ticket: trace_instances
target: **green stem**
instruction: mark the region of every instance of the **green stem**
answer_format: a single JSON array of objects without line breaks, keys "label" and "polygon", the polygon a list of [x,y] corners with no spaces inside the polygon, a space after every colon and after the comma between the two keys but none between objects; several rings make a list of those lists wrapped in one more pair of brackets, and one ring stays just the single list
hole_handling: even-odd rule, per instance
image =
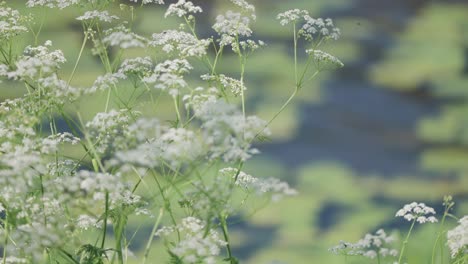
[{"label": "green stem", "polygon": [[141,263],[145,264],[149,254],[151,245],[154,238],[156,232],[161,221],[162,217],[164,213],[164,208],[161,208],[159,212],[158,218],[157,218],[155,222],[146,246],[144,255],[143,262]]},{"label": "green stem", "polygon": [[[166,196],[162,187],[154,172],[152,172],[153,178],[154,178],[160,192],[162,199],[163,197],[164,202],[164,206],[165,208],[168,212],[172,222],[175,227],[177,225],[177,221],[176,221],[173,213],[171,207],[170,201]],[[178,240],[179,242],[181,239],[180,232],[176,229]]]},{"label": "green stem", "polygon": [[76,61],[74,67],[70,76],[67,83],[67,86],[69,86],[74,76],[81,58],[84,51],[84,49],[88,39],[88,31],[85,31],[85,33],[81,48]]},{"label": "green stem", "polygon": [[105,203],[105,209],[103,225],[102,230],[103,228],[103,232],[101,244],[101,249],[104,249],[106,237],[107,231],[106,233],[108,216],[109,206],[109,194],[106,190]]},{"label": "green stem", "polygon": [[229,238],[228,229],[227,225],[226,218],[225,216],[220,216],[221,225],[225,242],[226,242],[226,248],[228,256],[229,262],[232,264],[236,264],[235,258],[233,257],[232,252],[230,245]]},{"label": "green stem", "polygon": [[6,249],[7,249],[9,234],[9,228],[8,224],[9,220],[8,217],[8,213],[9,212],[5,211],[5,220],[2,222],[4,223],[5,237],[3,248],[3,264],[6,264],[7,254]]},{"label": "green stem", "polygon": [[416,218],[415,218],[412,223],[410,228],[404,241],[401,249],[398,261],[398,264],[401,264],[401,261],[403,257],[406,246],[408,242],[410,236],[415,224],[416,220]]},{"label": "green stem", "polygon": [[296,87],[299,86],[298,79],[298,73],[297,69],[298,65],[297,60],[297,38],[296,25],[294,22],[293,27],[293,34],[294,40],[293,38],[294,44],[294,65],[295,77],[295,81]]},{"label": "green stem", "polygon": [[105,108],[105,112],[107,112],[109,107],[110,100],[111,94],[111,86],[108,90],[106,101]]},{"label": "green stem", "polygon": [[[437,245],[438,245],[443,233],[443,227],[445,223],[446,218],[449,213],[449,209],[450,210],[452,206],[449,204],[447,205],[446,205],[442,219],[440,223],[439,229],[438,232],[437,237],[434,243],[432,253],[431,264],[435,264],[436,250]],[[443,246],[441,243],[440,247],[441,257],[441,263],[443,263]]]},{"label": "green stem", "polygon": [[182,120],[179,108],[179,96],[175,97],[173,97],[173,100],[174,104],[177,117],[177,124],[181,123],[182,121]]}]

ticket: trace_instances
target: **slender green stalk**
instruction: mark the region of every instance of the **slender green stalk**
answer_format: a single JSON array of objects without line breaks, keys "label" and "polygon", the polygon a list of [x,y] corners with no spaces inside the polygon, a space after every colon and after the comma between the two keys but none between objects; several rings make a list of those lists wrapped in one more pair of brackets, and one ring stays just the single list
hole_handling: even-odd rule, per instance
[{"label": "slender green stalk", "polygon": [[437,233],[437,237],[433,245],[431,261],[431,264],[435,264],[436,252],[436,248],[438,244],[440,244],[440,252],[441,262],[439,263],[443,263],[444,257],[444,249],[442,243],[438,242],[442,239],[443,229],[447,215],[449,215],[450,210],[454,205],[453,201],[451,196],[445,196],[444,199],[444,203],[443,203],[445,207],[443,216],[440,223],[438,232]]},{"label": "slender green stalk", "polygon": [[107,230],[107,225],[109,209],[109,193],[110,192],[106,191],[105,200],[105,208],[103,225],[102,229],[103,231],[101,243],[101,249],[104,249],[105,245]]},{"label": "slender green stalk", "polygon": [[9,215],[7,209],[5,212],[5,219],[3,222],[4,224],[5,236],[3,248],[3,253],[2,255],[3,259],[2,263],[5,264],[6,264],[7,255],[7,251],[6,250],[8,245],[9,231]]},{"label": "slender green stalk", "polygon": [[[168,212],[171,220],[174,226],[178,225],[177,224],[177,222],[175,219],[173,212],[172,212],[170,200],[167,198],[161,185],[154,172],[152,174],[154,179],[157,184],[159,190],[164,202],[164,206]],[[176,229],[178,240],[179,242],[181,239],[180,232]]]},{"label": "slender green stalk", "polygon": [[164,213],[164,208],[160,208],[158,217],[155,222],[154,224],[148,240],[144,253],[143,261],[142,264],[145,264],[147,260],[150,250],[151,245],[154,238],[155,234],[162,219],[162,217]]},{"label": "slender green stalk", "polygon": [[127,220],[127,216],[124,214],[122,214],[118,216],[118,220],[116,225],[114,228],[115,238],[116,242],[115,243],[115,249],[117,252],[117,259],[119,264],[123,264],[124,262],[123,258],[122,245],[122,241],[124,238],[124,232]]},{"label": "slender green stalk", "polygon": [[297,66],[298,68],[297,57],[297,41],[298,43],[296,28],[296,23],[293,23],[293,35],[294,55],[294,64],[295,80],[296,88],[299,84],[298,81],[298,73]]},{"label": "slender green stalk", "polygon": [[415,218],[412,222],[412,223],[405,239],[403,242],[402,248],[401,248],[399,257],[398,262],[398,264],[401,264],[401,261],[403,257],[404,253],[405,250],[410,236],[416,222],[416,220]]},{"label": "slender green stalk", "polygon": [[228,259],[230,264],[237,264],[232,252],[230,245],[228,229],[226,220],[226,216],[222,215],[218,218],[220,218],[224,239],[226,243],[226,251],[227,249]]},{"label": "slender green stalk", "polygon": [[81,46],[80,51],[77,58],[74,66],[70,76],[67,82],[67,86],[69,86],[70,85],[72,80],[73,80],[75,74],[79,63],[81,59],[85,47],[88,39],[88,34],[89,34],[87,30],[86,29],[83,41]]},{"label": "slender green stalk", "polygon": [[179,108],[179,96],[175,97],[173,97],[173,100],[176,113],[177,117],[177,124],[182,123],[182,119]]}]

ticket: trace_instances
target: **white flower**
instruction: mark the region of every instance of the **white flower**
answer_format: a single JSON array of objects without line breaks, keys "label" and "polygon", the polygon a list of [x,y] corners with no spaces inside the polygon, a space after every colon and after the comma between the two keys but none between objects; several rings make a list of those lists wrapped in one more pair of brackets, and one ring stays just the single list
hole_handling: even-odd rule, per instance
[{"label": "white flower", "polygon": [[19,58],[15,64],[16,68],[15,70],[7,73],[8,77],[12,79],[30,79],[37,80],[38,78],[45,77],[54,73],[60,68],[61,64],[66,62],[63,52],[61,50],[49,51],[49,47],[51,46],[51,42],[47,41],[44,46],[40,46],[34,47],[30,46],[26,47],[24,51],[24,55]]},{"label": "white flower", "polygon": [[137,58],[128,59],[124,60],[121,65],[118,71],[119,74],[122,74],[128,76],[134,75],[140,77],[146,76],[150,74],[151,71],[152,73],[152,68],[154,67],[153,63],[150,57],[135,57]]},{"label": "white flower", "polygon": [[253,13],[255,12],[255,8],[254,5],[248,3],[247,1],[243,0],[230,0],[231,2],[243,10],[249,12]]},{"label": "white flower", "polygon": [[102,41],[104,45],[111,46],[118,46],[123,49],[134,48],[146,48],[148,40],[145,38],[133,32],[128,28],[121,25],[114,28],[104,31],[105,36]]},{"label": "white flower", "polygon": [[83,230],[87,230],[92,227],[100,227],[97,219],[88,215],[81,215],[77,218],[76,223],[77,227]]},{"label": "white flower", "polygon": [[[153,3],[162,5],[160,4],[164,4],[164,1],[162,0],[142,0],[142,4],[148,4]],[[130,0],[130,2],[134,2],[136,3],[139,1],[137,0]]]},{"label": "white flower", "polygon": [[17,35],[27,31],[27,27],[22,24],[25,22],[26,17],[20,15],[19,11],[13,9],[5,6],[5,2],[0,2],[0,42],[5,41]]},{"label": "white flower", "polygon": [[97,113],[94,118],[90,121],[86,123],[86,128],[89,129],[89,135],[90,139],[95,140],[95,149],[100,153],[105,153],[111,150],[116,149],[122,148],[126,144],[126,140],[124,136],[125,131],[129,124],[132,113],[127,110],[112,110],[108,112]]},{"label": "white flower", "polygon": [[226,242],[222,240],[215,230],[211,229],[206,233],[205,228],[206,224],[200,219],[193,217],[187,217],[182,219],[182,223],[174,227],[164,227],[155,232],[159,236],[166,237],[177,230],[182,237],[180,241],[171,244],[170,251],[185,263],[203,263],[212,264],[219,263],[217,257],[221,251],[221,247],[225,246]]},{"label": "white flower", "polygon": [[183,128],[171,128],[163,134],[161,136],[158,140],[162,151],[161,155],[163,160],[175,167],[179,165],[183,162],[190,162],[195,160],[203,153],[202,149],[202,145],[200,140],[194,132]]},{"label": "white flower", "polygon": [[437,218],[433,216],[428,216],[426,215],[432,214],[436,214],[435,210],[431,207],[426,206],[424,203],[420,203],[412,202],[412,203],[404,205],[404,207],[396,212],[395,216],[398,217],[402,217],[408,221],[412,221],[414,220],[421,224],[428,222],[433,223],[437,222]]},{"label": "white flower", "polygon": [[27,5],[28,7],[43,6],[50,8],[58,8],[62,9],[70,6],[73,5],[77,4],[81,2],[81,0],[28,0]]},{"label": "white flower", "polygon": [[306,50],[306,53],[313,57],[314,62],[318,70],[332,70],[340,68],[342,68],[344,65],[339,59],[332,55],[320,50],[308,49],[310,50]]},{"label": "white flower", "polygon": [[170,4],[170,5],[165,14],[165,18],[166,17],[174,15],[180,17],[185,16],[189,14],[201,13],[202,11],[201,7],[197,6],[196,6],[190,1],[182,0],[178,0],[178,2],[174,4]]},{"label": "white flower", "polygon": [[240,13],[228,10],[224,15],[218,15],[216,18],[216,22],[213,26],[213,28],[218,34],[222,36],[220,43],[223,45],[231,44],[231,41],[227,41],[223,39],[223,36],[235,37],[238,36],[246,37],[251,36],[252,32],[249,26],[250,26],[251,18],[245,16]]},{"label": "white flower", "polygon": [[224,168],[219,171],[221,175],[224,175],[231,178],[236,179],[235,184],[241,187],[246,190],[250,190],[254,191],[258,195],[267,194],[271,196],[272,201],[276,202],[285,196],[293,196],[297,194],[296,190],[290,187],[288,183],[280,181],[279,179],[273,178],[268,178],[264,179],[256,178],[234,168]]},{"label": "white flower", "polygon": [[310,14],[305,10],[293,9],[284,12],[277,15],[277,19],[280,20],[280,24],[283,26],[284,26],[291,23],[295,23],[304,17],[304,16]]},{"label": "white flower", "polygon": [[64,143],[77,144],[80,140],[80,139],[67,132],[63,132],[65,133],[59,133],[52,135],[48,136],[47,138],[43,139],[40,145],[41,153],[53,153],[57,151],[58,151],[58,145],[62,143]]},{"label": "white flower", "polygon": [[184,59],[176,59],[174,60],[167,60],[157,65],[156,66],[153,73],[148,76],[143,78],[142,81],[148,84],[154,84],[155,89],[165,90],[169,90],[169,94],[175,97],[179,94],[180,90],[179,88],[183,88],[187,86],[187,84],[183,77],[183,75],[189,72],[192,68],[188,61]]},{"label": "white flower", "polygon": [[335,27],[332,19],[328,18],[325,19],[321,18],[313,18],[308,15],[304,15],[305,22],[301,29],[298,32],[298,36],[302,36],[306,39],[311,41],[317,39],[323,39],[327,40],[330,39],[334,40],[338,40],[341,34],[339,28]]},{"label": "white flower", "polygon": [[355,255],[361,255],[365,257],[373,259],[379,256],[383,257],[390,256],[396,256],[398,253],[398,251],[387,247],[396,239],[392,236],[387,236],[386,232],[382,229],[378,229],[374,234],[367,234],[361,239],[357,242],[353,244],[352,243],[340,242],[340,245],[330,249],[334,254]]},{"label": "white flower", "polygon": [[206,50],[210,42],[208,39],[199,40],[191,34],[182,31],[172,30],[168,30],[157,34],[152,35],[153,40],[148,44],[155,47],[159,46],[162,47],[162,50],[167,53],[176,52],[178,56],[183,57],[191,57],[189,56],[200,57],[206,54]]},{"label": "white flower", "polygon": [[122,73],[116,72],[118,73],[107,73],[104,75],[98,76],[95,81],[91,88],[85,90],[85,93],[91,94],[96,92],[97,91],[103,91],[111,88],[117,85],[120,80],[125,79],[126,79],[126,76]]},{"label": "white flower", "polygon": [[222,86],[223,90],[229,90],[236,96],[237,96],[241,95],[242,91],[248,90],[247,89],[241,81],[230,77],[228,77],[223,74],[218,74],[220,75],[203,75],[200,77],[204,80],[215,81],[219,81],[219,82]]},{"label": "white flower", "polygon": [[448,231],[447,234],[447,242],[448,246],[450,249],[451,253],[451,257],[454,258],[459,254],[468,254],[468,215],[466,215],[458,221],[459,225],[453,229]]},{"label": "white flower", "polygon": [[78,20],[83,21],[92,20],[96,20],[96,19],[103,22],[111,22],[114,20],[118,19],[120,18],[114,15],[110,15],[108,11],[104,11],[92,10],[94,11],[89,11],[85,12],[85,14],[76,18]]}]

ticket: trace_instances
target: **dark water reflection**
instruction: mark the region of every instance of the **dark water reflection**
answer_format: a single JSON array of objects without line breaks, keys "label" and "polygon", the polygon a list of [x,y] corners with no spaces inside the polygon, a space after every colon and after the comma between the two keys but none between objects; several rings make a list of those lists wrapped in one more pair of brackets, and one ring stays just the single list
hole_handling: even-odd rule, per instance
[{"label": "dark water reflection", "polygon": [[438,112],[439,102],[426,96],[423,91],[419,93],[400,93],[376,86],[366,76],[367,71],[376,63],[382,60],[382,56],[395,42],[391,34],[404,30],[406,24],[419,9],[432,1],[415,0],[383,1],[359,0],[350,8],[328,11],[324,15],[336,18],[345,17],[355,17],[372,23],[377,29],[354,43],[361,49],[361,55],[357,60],[347,64],[345,68],[333,75],[333,80],[327,82],[322,85],[323,101],[317,105],[302,105],[300,126],[296,135],[289,141],[262,146],[262,151],[279,158],[289,166],[297,168],[308,163],[320,161],[336,161],[348,166],[360,174],[377,174],[387,176],[402,174],[419,175],[419,160],[425,146],[416,135],[416,126],[418,120]]}]

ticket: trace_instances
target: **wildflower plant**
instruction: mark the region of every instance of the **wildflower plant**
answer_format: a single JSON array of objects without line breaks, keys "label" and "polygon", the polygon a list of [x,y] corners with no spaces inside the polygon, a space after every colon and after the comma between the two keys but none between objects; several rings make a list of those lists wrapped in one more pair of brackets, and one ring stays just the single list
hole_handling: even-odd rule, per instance
[{"label": "wildflower plant", "polygon": [[[134,216],[144,216],[154,224],[148,236],[144,250],[134,257],[138,263],[161,263],[149,257],[156,239],[164,241],[169,263],[238,263],[231,246],[228,223],[232,216],[240,216],[252,197],[273,201],[297,194],[296,190],[285,182],[272,178],[257,178],[243,171],[244,164],[260,151],[253,144],[270,135],[269,124],[285,109],[300,90],[321,71],[334,69],[344,66],[336,57],[318,49],[329,41],[338,39],[340,34],[331,19],[314,19],[304,10],[293,10],[277,15],[281,25],[291,24],[295,66],[291,96],[268,121],[249,114],[245,96],[253,87],[245,85],[246,65],[250,55],[266,44],[254,37],[252,26],[256,19],[255,7],[244,0],[229,0],[232,8],[217,16],[213,27],[213,36],[202,39],[198,33],[197,18],[204,10],[190,1],[180,0],[165,6],[163,0],[130,0],[131,5],[120,4],[120,14],[115,7],[117,0],[27,0],[25,6],[56,14],[63,9],[74,7],[81,12],[75,19],[82,26],[82,42],[75,59],[56,48],[51,40],[39,41],[46,16],[40,18],[12,9],[4,2],[0,2],[0,77],[2,89],[8,89],[13,82],[23,84],[26,92],[18,98],[7,99],[0,103],[0,232],[3,263],[128,263],[133,238],[128,236],[128,227]],[[143,36],[135,31],[136,18],[147,4],[166,9],[165,16],[179,19],[182,26]],[[75,87],[76,77],[81,68],[80,63],[87,49],[100,61],[102,72],[89,87]],[[227,49],[239,58],[239,75],[219,73],[219,63]],[[84,118],[77,105],[91,96],[104,98],[105,104],[90,118]],[[160,118],[159,100],[170,100],[174,111],[170,123]],[[151,104],[153,113],[146,117],[141,111],[141,97]],[[299,71],[297,55],[301,52],[309,55],[306,66]],[[18,39],[32,33],[33,43],[22,46]],[[195,87],[187,76],[194,72],[202,72]],[[82,157],[68,153],[71,144],[82,149]],[[307,50],[298,50],[298,41],[309,43]],[[73,66],[71,72],[64,71],[63,66],[68,60]],[[129,49],[140,51],[141,56],[133,56]]]},{"label": "wildflower plant", "polygon": [[[405,255],[409,239],[416,224],[437,223],[438,221],[435,210],[423,203],[412,202],[403,206],[395,215],[395,217],[401,217],[411,222],[410,228],[401,244],[400,250],[395,249],[391,244],[397,243],[395,236],[388,236],[383,229],[379,229],[375,234],[366,234],[364,238],[355,243],[351,243],[342,241],[337,245],[329,249],[331,253],[345,256],[345,262],[350,257],[361,256],[372,259],[376,259],[376,263],[388,263],[399,264],[404,263]],[[459,219],[450,212],[453,208],[455,204],[450,196],[445,196],[443,204],[445,209],[441,219],[439,229],[433,245],[431,259],[431,264],[438,263],[465,263],[468,259],[468,234],[467,229],[468,217],[466,216]],[[445,230],[445,224],[447,217],[456,219],[459,225],[450,230]],[[450,252],[450,261],[447,262],[444,256],[444,247],[447,246]],[[382,262],[386,258],[391,262]],[[446,240],[444,240],[444,234],[446,234]],[[440,262],[436,261],[440,256]]]}]

